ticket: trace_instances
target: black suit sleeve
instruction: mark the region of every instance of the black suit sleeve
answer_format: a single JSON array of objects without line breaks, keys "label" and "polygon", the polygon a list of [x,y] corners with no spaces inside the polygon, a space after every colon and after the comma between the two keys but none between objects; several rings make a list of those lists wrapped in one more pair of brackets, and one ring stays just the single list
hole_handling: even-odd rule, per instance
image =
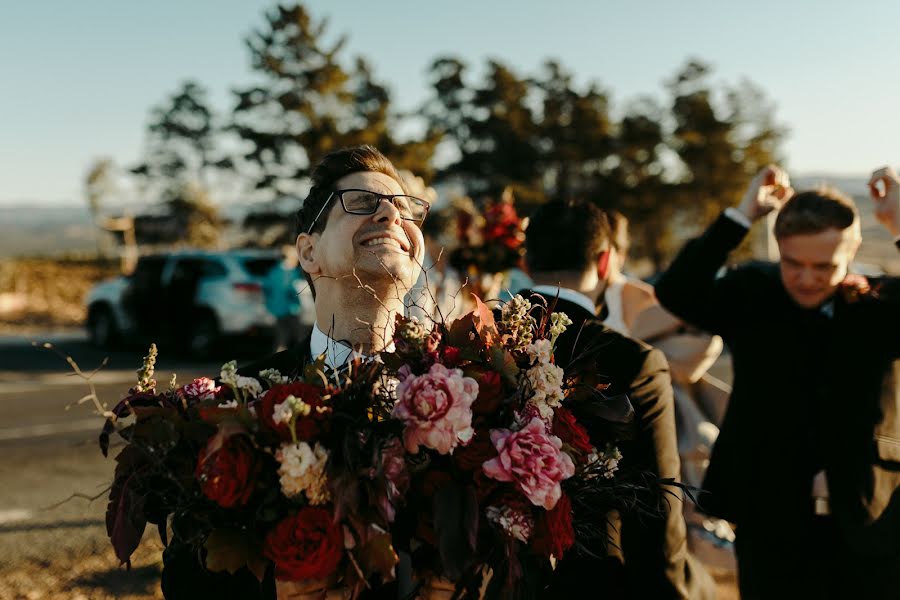
[{"label": "black suit sleeve", "polygon": [[[678,488],[663,486],[663,517],[651,518],[628,512],[622,516],[622,546],[629,589],[634,591],[633,598],[692,598],[697,596],[690,591],[691,575],[688,571],[688,556],[686,527],[682,512],[683,506]],[[663,479],[680,480],[680,468],[675,425],[674,398],[667,361],[661,351],[643,349],[643,362],[628,391],[640,428],[636,440],[630,445],[631,459],[623,452],[623,465],[631,463],[634,467],[648,470]]]},{"label": "black suit sleeve", "polygon": [[725,335],[730,324],[736,321],[736,307],[733,301],[742,295],[734,293],[735,283],[729,275],[717,279],[717,273],[724,264],[729,253],[741,243],[747,232],[745,227],[723,214],[703,235],[687,243],[677,256],[670,267],[660,278],[655,286],[656,295],[663,306],[684,321],[710,332]]}]

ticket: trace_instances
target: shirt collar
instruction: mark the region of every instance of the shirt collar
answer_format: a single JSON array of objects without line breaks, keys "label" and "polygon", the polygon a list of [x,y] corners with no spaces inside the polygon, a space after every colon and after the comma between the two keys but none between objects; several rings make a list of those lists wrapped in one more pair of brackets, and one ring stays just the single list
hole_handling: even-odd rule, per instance
[{"label": "shirt collar", "polygon": [[[310,355],[313,360],[324,354],[325,356],[325,365],[333,370],[337,370],[341,368],[355,356],[368,356],[355,350],[349,344],[334,339],[320,329],[316,321],[313,326],[312,332],[310,338]],[[394,344],[392,340],[384,350],[391,352],[394,350]]]},{"label": "shirt collar", "polygon": [[595,304],[589,297],[582,293],[568,288],[562,288],[557,286],[543,285],[533,286],[532,291],[545,297],[548,301],[558,296],[559,299],[571,302],[583,308],[592,314],[596,314],[596,308]]},{"label": "shirt collar", "polygon": [[325,365],[332,369],[336,369],[347,363],[354,351],[350,346],[343,342],[335,340],[325,333],[319,328],[315,322],[310,339],[310,354],[313,360],[324,354],[325,356]]}]

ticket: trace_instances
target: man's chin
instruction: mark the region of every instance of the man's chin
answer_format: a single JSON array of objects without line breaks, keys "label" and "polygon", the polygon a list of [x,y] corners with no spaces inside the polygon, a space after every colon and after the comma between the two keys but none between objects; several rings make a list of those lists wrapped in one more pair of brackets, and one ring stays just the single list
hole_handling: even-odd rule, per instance
[{"label": "man's chin", "polygon": [[794,293],[790,295],[793,301],[799,306],[806,309],[814,309],[819,307],[828,299],[829,295],[821,293],[811,294],[800,294]]},{"label": "man's chin", "polygon": [[371,285],[381,281],[387,284],[396,284],[402,287],[410,287],[415,281],[421,268],[407,255],[398,253],[393,254],[385,254],[377,257],[373,256],[364,257],[357,263],[356,272],[365,284]]}]

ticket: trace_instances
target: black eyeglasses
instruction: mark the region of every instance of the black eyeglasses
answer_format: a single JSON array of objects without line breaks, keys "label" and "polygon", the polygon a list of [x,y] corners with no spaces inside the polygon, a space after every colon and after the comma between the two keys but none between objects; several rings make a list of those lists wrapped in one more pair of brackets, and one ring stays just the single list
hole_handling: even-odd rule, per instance
[{"label": "black eyeglasses", "polygon": [[356,189],[345,189],[332,192],[315,217],[306,233],[310,234],[317,221],[334,196],[337,195],[344,211],[349,214],[362,215],[367,215],[376,213],[382,200],[390,201],[398,211],[402,219],[421,223],[425,218],[430,208],[430,203],[417,197],[406,195],[382,194],[368,190]]}]

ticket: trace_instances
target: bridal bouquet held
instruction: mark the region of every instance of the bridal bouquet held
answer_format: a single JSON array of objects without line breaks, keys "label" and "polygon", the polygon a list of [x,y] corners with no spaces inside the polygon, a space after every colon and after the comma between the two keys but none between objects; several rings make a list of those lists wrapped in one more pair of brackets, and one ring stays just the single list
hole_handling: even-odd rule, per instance
[{"label": "bridal bouquet held", "polygon": [[611,442],[599,446],[565,406],[570,395],[602,395],[602,388],[554,365],[554,343],[571,322],[567,316],[517,296],[505,305],[499,319],[476,298],[476,310],[454,322],[426,327],[415,320],[397,316],[392,349],[371,357],[355,354],[344,370],[328,373],[322,358],[306,366],[293,380],[271,369],[252,377],[238,376],[233,361],[223,366],[218,380],[202,379],[160,390],[153,378],[155,346],[146,358],[137,383],[111,413],[100,437],[101,450],[107,454],[113,432],[126,442],[119,453],[107,513],[107,529],[118,558],[127,564],[148,524],[156,525],[165,544],[171,535],[203,556],[207,570],[235,572],[246,567],[262,581],[274,574],[279,598],[353,597],[398,578],[399,552],[409,553],[413,572],[400,587],[416,584],[425,597],[442,586],[468,598],[539,595],[542,580],[571,549],[606,534],[604,512],[615,507],[619,454]]},{"label": "bridal bouquet held", "polygon": [[[613,445],[594,446],[585,429],[565,406],[568,395],[589,393],[601,399],[603,388],[586,390],[586,384],[554,364],[553,352],[557,338],[573,322],[563,313],[550,312],[540,296],[534,305],[518,295],[504,305],[499,318],[476,298],[476,310],[445,327],[436,324],[430,331],[415,321],[397,316],[394,352],[382,358],[399,379],[392,416],[404,424],[402,436],[409,476],[409,492],[394,525],[394,542],[411,554],[414,571],[426,591],[453,590],[462,597],[539,597],[544,578],[574,545],[605,536],[605,510],[616,493],[614,477],[621,456]],[[589,512],[575,509],[590,505]]]},{"label": "bridal bouquet held", "polygon": [[218,381],[203,378],[179,387],[173,382],[163,391],[152,378],[156,353],[152,346],[137,383],[113,411],[100,437],[101,448],[106,454],[113,431],[124,439],[109,497],[107,529],[118,558],[127,564],[148,523],[156,525],[165,544],[169,533],[203,553],[207,570],[235,572],[245,566],[261,580],[273,569],[279,598],[320,598],[329,590],[340,590],[339,596],[355,597],[364,589],[393,579],[398,558],[391,541],[391,526],[408,483],[402,439],[402,422],[390,418],[393,407],[385,389],[384,364],[355,357],[340,374],[326,377],[322,361],[309,364],[300,378],[289,380],[276,371],[262,371],[257,378],[238,376],[233,362],[224,365]]}]

